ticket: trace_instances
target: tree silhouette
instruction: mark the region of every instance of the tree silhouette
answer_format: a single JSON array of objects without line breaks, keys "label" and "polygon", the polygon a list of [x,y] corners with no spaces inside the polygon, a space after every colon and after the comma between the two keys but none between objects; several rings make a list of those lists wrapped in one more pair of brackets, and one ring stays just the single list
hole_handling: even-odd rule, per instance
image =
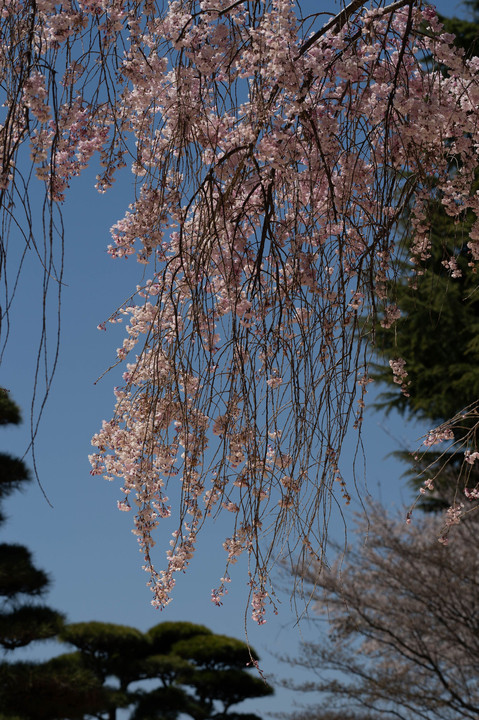
[{"label": "tree silhouette", "polygon": [[0,664],[0,699],[2,720],[63,720],[67,718],[73,720],[81,720],[92,715],[99,716],[101,712],[108,712],[111,701],[95,675],[76,662],[64,657],[59,657],[42,663],[26,662],[4,663]]},{"label": "tree silhouette", "polygon": [[[75,668],[61,660],[55,659],[44,663],[22,662],[6,660],[0,663],[0,712],[2,720],[62,720],[67,717],[75,720],[104,706],[105,698],[101,685],[92,673],[82,668]],[[30,551],[22,545],[2,542],[0,546],[0,646],[8,653],[18,648],[28,646],[32,643],[55,638],[64,625],[64,615],[37,601],[47,592],[50,582],[48,575],[34,564]],[[1,452],[0,457],[0,502],[30,481],[30,475],[23,461]],[[5,390],[0,389],[0,426],[20,423],[21,418],[19,409]]]},{"label": "tree silhouette", "polygon": [[[108,623],[84,622],[66,625],[60,636],[62,640],[78,648],[78,652],[63,657],[96,675],[110,699],[109,720],[113,720],[117,708],[132,706],[132,720],[175,720],[183,713],[197,720],[209,720],[215,718],[228,718],[232,720],[261,720],[257,715],[230,712],[231,707],[250,698],[262,698],[274,692],[264,681],[251,675],[246,669],[248,664],[259,659],[256,653],[243,642],[229,637],[214,634],[204,626],[186,622],[165,622],[155,626],[144,634],[134,628]],[[146,690],[140,685],[145,680],[158,680],[159,687]]]},{"label": "tree silhouette", "polygon": [[[0,645],[7,650],[25,646],[36,640],[48,639],[56,635],[63,624],[63,615],[45,606],[30,601],[44,595],[50,584],[48,576],[44,571],[35,567],[30,551],[22,545],[7,543],[0,543],[0,596],[2,603],[0,614]],[[11,492],[22,488],[31,479],[23,461],[0,452],[0,502],[9,496]],[[17,424],[21,421],[19,409],[4,390],[0,390],[0,425]],[[2,514],[1,523],[5,522]]]}]

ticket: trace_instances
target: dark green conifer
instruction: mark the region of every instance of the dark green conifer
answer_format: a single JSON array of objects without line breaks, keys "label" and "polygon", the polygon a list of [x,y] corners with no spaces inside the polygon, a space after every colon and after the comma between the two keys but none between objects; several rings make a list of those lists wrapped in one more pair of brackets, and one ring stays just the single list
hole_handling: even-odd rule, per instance
[{"label": "dark green conifer", "polygon": [[[128,706],[133,708],[131,720],[176,720],[181,714],[190,716],[194,720],[211,720],[223,718],[234,720],[260,720],[258,715],[230,712],[231,707],[248,699],[265,697],[273,692],[271,687],[248,671],[248,666],[259,657],[244,642],[225,636],[213,634],[207,627],[188,622],[166,622],[158,624],[145,633],[130,627],[108,623],[84,622],[65,626],[61,633],[61,639],[77,648],[77,652],[67,656],[95,674],[110,700],[109,720],[114,720],[116,709]],[[158,682],[156,688],[145,690],[142,684],[145,680]]]},{"label": "dark green conifer", "polygon": [[[427,421],[432,428],[461,413],[479,399],[479,276],[468,264],[468,236],[473,220],[472,212],[468,211],[458,221],[448,216],[441,202],[441,197],[429,202],[428,213],[431,230],[431,255],[420,269],[423,273],[417,274],[410,262],[407,247],[397,273],[399,280],[391,286],[391,301],[401,309],[401,317],[394,326],[394,330],[384,330],[379,323],[375,329],[377,359],[373,376],[389,388],[380,395],[377,406],[389,411],[394,408],[409,417]],[[436,511],[450,504],[459,476],[462,488],[474,488],[479,480],[479,469],[464,462],[463,446],[459,453],[435,451],[419,454],[403,452],[396,453],[410,465],[406,473],[413,488],[418,491],[426,478],[434,478],[435,491],[424,495],[418,505],[425,511]],[[446,30],[456,36],[455,42],[470,57],[479,53],[479,0],[464,3],[471,9],[473,22],[469,22],[455,18],[441,18]],[[477,421],[471,415],[467,420],[455,422],[454,436],[458,444],[469,434],[468,444],[475,449],[477,439],[471,431]],[[388,361],[403,358],[407,374],[407,395],[394,381]],[[454,277],[446,265],[451,258],[456,258],[459,277]]]},{"label": "dark green conifer", "polygon": [[[81,665],[73,665],[60,659],[56,659],[43,663],[10,661],[9,653],[20,647],[24,647],[36,642],[54,638],[64,626],[64,615],[39,602],[49,588],[50,582],[48,574],[35,566],[31,552],[23,545],[1,542],[0,547],[0,645],[8,655],[6,660],[0,663],[0,720],[62,720],[66,718],[76,719],[105,707],[105,693],[96,676]],[[30,475],[24,461],[0,452],[0,503],[15,490],[22,489],[30,480]],[[20,411],[4,389],[0,389],[0,426],[21,423]],[[0,523],[4,523],[4,516],[0,515]]]}]

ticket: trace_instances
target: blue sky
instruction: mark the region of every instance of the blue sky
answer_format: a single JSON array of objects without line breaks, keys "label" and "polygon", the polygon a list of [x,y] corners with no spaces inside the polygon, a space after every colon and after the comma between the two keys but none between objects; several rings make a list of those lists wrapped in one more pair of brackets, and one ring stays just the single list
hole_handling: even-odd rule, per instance
[{"label": "blue sky", "polygon": [[[110,326],[105,334],[96,327],[120,305],[143,274],[143,267],[133,260],[113,260],[106,254],[110,226],[123,215],[133,193],[133,176],[126,172],[119,187],[101,197],[93,188],[93,172],[73,182],[64,208],[65,230],[65,269],[62,308],[61,348],[58,368],[36,440],[37,467],[50,507],[35,481],[25,493],[13,495],[5,506],[10,519],[1,529],[3,541],[23,543],[33,551],[37,565],[52,574],[52,589],[48,597],[49,605],[67,613],[70,622],[100,620],[130,625],[145,629],[164,620],[187,620],[207,624],[213,631],[244,639],[247,594],[244,565],[232,573],[231,591],[219,609],[210,602],[210,593],[225,569],[220,539],[227,534],[220,521],[201,533],[198,552],[187,575],[179,577],[172,604],[162,613],[153,609],[135,538],[131,533],[132,516],[116,509],[120,483],[108,483],[100,477],[91,477],[87,455],[92,451],[90,440],[103,421],[111,417],[114,401],[112,387],[120,382],[120,373],[115,369],[95,385],[97,378],[115,361],[115,350],[123,340],[123,326]],[[0,429],[0,449],[22,456],[29,442],[28,420],[41,315],[41,273],[36,259],[29,253],[11,314],[12,331],[0,371],[0,385],[10,389],[12,398],[22,407],[25,421],[20,428]],[[371,410],[367,412],[364,436],[367,463],[365,476],[359,468],[358,481],[363,495],[369,492],[391,506],[411,501],[401,476],[403,468],[387,454],[403,446],[413,446],[428,427],[413,427],[398,417],[385,418]],[[278,616],[268,613],[266,626],[258,627],[247,619],[248,639],[262,658],[261,666],[266,676],[276,675],[287,677],[293,674],[287,665],[279,663],[275,656],[295,655],[301,631],[296,626],[296,614],[284,593]],[[288,710],[293,700],[286,691],[278,691],[276,697],[257,702],[258,714]],[[452,14],[456,6],[443,1],[436,5],[441,13]],[[332,526],[337,537],[344,531],[337,517]],[[45,644],[39,653],[49,652]]]}]

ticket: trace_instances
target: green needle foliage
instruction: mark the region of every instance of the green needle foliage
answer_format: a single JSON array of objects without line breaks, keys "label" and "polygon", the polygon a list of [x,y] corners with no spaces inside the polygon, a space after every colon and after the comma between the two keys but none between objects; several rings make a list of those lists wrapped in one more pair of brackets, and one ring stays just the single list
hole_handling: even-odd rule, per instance
[{"label": "green needle foliage", "polygon": [[[428,210],[431,233],[431,255],[424,263],[425,274],[415,272],[406,251],[404,260],[398,269],[398,276],[404,278],[396,283],[391,301],[401,309],[401,317],[395,325],[394,336],[379,325],[375,329],[377,359],[373,377],[388,388],[380,395],[377,406],[388,411],[395,409],[408,417],[430,422],[432,427],[459,415],[479,399],[479,277],[471,271],[466,258],[468,233],[473,221],[469,212],[458,221],[448,216],[439,199],[430,202]],[[434,492],[423,495],[418,505],[423,511],[437,511],[451,505],[460,477],[460,490],[475,488],[479,480],[479,470],[464,462],[463,452],[434,452],[419,454],[404,452],[395,453],[410,464],[406,474],[413,489],[418,492],[427,478],[434,479]],[[447,31],[457,36],[455,42],[469,57],[479,53],[479,1],[464,3],[471,9],[473,22],[441,17]],[[456,449],[464,441],[461,451],[468,448],[474,451],[477,447],[475,432],[476,416],[469,412],[468,419],[454,423]],[[389,362],[398,358],[404,359],[408,385],[402,389],[394,381]],[[446,264],[455,257],[458,273],[451,273]]]},{"label": "green needle foliage", "polygon": [[12,424],[17,425],[21,423],[21,414],[19,408],[10,397],[9,391],[4,388],[0,388],[0,426]]},{"label": "green needle foliage", "polygon": [[[376,406],[387,411],[395,409],[408,417],[428,422],[430,428],[440,425],[448,418],[454,417],[479,399],[479,277],[472,274],[467,266],[462,238],[472,219],[467,217],[460,226],[455,226],[454,221],[446,215],[439,202],[430,206],[432,247],[431,256],[426,262],[427,272],[416,277],[403,265],[404,280],[396,285],[394,301],[401,310],[401,317],[397,322],[394,336],[379,326],[376,330],[376,347],[378,358],[373,377],[389,388],[380,395]],[[438,511],[450,505],[459,476],[463,487],[474,488],[479,480],[479,472],[465,462],[463,452],[430,451],[422,453],[397,452],[398,456],[409,464],[406,473],[413,491],[418,492],[427,478],[434,478],[434,493],[426,493],[417,505],[424,511]],[[475,435],[470,433],[476,422],[472,414],[468,419],[454,425],[454,437],[458,444],[469,434],[466,446],[475,449]],[[389,362],[397,358],[405,359],[408,376],[407,395],[394,382]],[[463,273],[461,277],[452,278],[443,264],[451,257],[455,257],[458,269]],[[418,286],[413,290],[410,286],[411,281]]]},{"label": "green needle foliage", "polygon": [[64,718],[71,720],[79,720],[90,714],[98,715],[99,709],[108,712],[109,704],[107,695],[95,675],[78,664],[74,664],[61,659],[56,658],[45,663],[19,662],[11,664],[3,663],[0,667],[0,699],[2,711],[2,718],[14,718],[20,720],[60,720]]},{"label": "green needle foliage", "polygon": [[[395,326],[395,335],[378,327],[376,332],[377,354],[386,361],[399,357],[405,359],[408,376],[408,397],[394,383],[389,364],[376,364],[375,378],[388,385],[391,389],[381,395],[380,405],[387,410],[396,409],[405,414],[438,424],[455,415],[479,398],[479,279],[468,268],[462,241],[466,226],[471,224],[472,219],[468,217],[458,229],[453,220],[446,215],[439,202],[430,206],[432,248],[430,257],[425,264],[427,269],[424,275],[415,278],[405,261],[401,270],[405,280],[397,284],[394,301],[403,313]],[[463,273],[462,277],[452,278],[443,264],[451,257],[456,257],[458,267]],[[417,287],[413,290],[409,283],[414,283]]]},{"label": "green needle foliage", "polygon": [[147,656],[149,647],[148,640],[139,630],[127,626],[98,622],[78,623],[67,625],[60,634],[60,639],[76,647],[80,652],[84,666],[93,671],[103,684],[108,677],[115,676],[118,680],[120,688],[123,692],[130,683],[136,680],[138,676],[140,661]]}]

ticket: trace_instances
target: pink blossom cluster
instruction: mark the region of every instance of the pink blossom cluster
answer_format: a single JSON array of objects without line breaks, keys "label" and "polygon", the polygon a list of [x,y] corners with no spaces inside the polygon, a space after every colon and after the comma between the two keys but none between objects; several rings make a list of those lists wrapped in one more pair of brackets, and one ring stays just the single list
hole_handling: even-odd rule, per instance
[{"label": "pink blossom cluster", "polygon": [[[337,480],[345,503],[350,501],[340,469],[340,449],[351,421],[360,429],[366,383],[356,404],[357,387],[367,375],[367,362],[357,346],[362,314],[381,312],[386,329],[400,317],[390,291],[398,255],[397,232],[407,209],[413,235],[412,258],[419,273],[430,249],[428,204],[432,196],[440,198],[449,216],[479,215],[479,195],[473,190],[474,170],[479,164],[479,63],[460,54],[430,8],[403,3],[381,4],[352,3],[324,25],[321,11],[303,22],[292,0],[248,4],[216,0],[170,0],[161,11],[151,0],[36,0],[11,0],[2,4],[0,63],[7,110],[2,127],[0,189],[13,192],[18,148],[27,141],[35,174],[44,185],[49,204],[63,202],[72,179],[99,158],[98,191],[105,192],[128,161],[134,178],[135,198],[111,230],[111,257],[136,257],[151,277],[111,319],[112,323],[127,317],[126,337],[116,356],[125,364],[122,387],[116,389],[116,410],[93,439],[92,473],[122,480],[121,510],[132,508],[137,536],[158,607],[168,603],[176,574],[188,567],[205,520],[225,511],[233,528],[223,542],[227,565],[246,553],[251,566],[255,618],[262,623],[267,596],[258,575],[266,576],[275,555],[270,546],[290,533],[306,546],[320,545],[324,534],[320,506],[329,503]],[[163,571],[158,572],[151,552],[161,522],[176,523]],[[473,224],[469,244],[471,265],[479,259],[479,220]],[[398,358],[391,364],[395,379],[407,393],[405,362]],[[425,54],[449,73],[424,67]],[[441,441],[435,431],[425,444]],[[457,277],[453,258],[447,268]]]},{"label": "pink blossom cluster", "polygon": [[465,488],[464,493],[466,497],[469,501],[471,501],[479,499],[479,487],[474,487],[476,488]]},{"label": "pink blossom cluster", "polygon": [[401,386],[401,390],[403,394],[407,397],[409,397],[408,386],[410,385],[410,381],[405,382],[408,376],[408,372],[405,368],[406,363],[403,358],[390,359],[389,364],[393,373],[393,381]]},{"label": "pink blossom cluster", "polygon": [[423,483],[423,487],[421,487],[420,492],[420,494],[426,494],[427,491],[433,491],[434,489],[434,482],[432,478],[427,478]]},{"label": "pink blossom cluster", "polygon": [[444,528],[442,533],[438,539],[440,543],[444,545],[448,545],[449,541],[448,535],[449,531],[452,526],[457,525],[461,522],[461,518],[463,514],[464,508],[464,503],[455,503],[446,510]]},{"label": "pink blossom cluster", "polygon": [[477,459],[479,459],[479,452],[476,451],[472,452],[470,450],[466,450],[464,453],[464,458],[466,462],[472,465],[474,464]]},{"label": "pink blossom cluster", "polygon": [[454,439],[454,435],[452,430],[448,427],[441,426],[441,427],[435,429],[430,431],[423,442],[423,446],[430,447],[443,442],[450,441]]},{"label": "pink blossom cluster", "polygon": [[265,623],[266,603],[268,597],[268,593],[264,590],[256,588],[252,590],[251,607],[252,605],[252,619],[260,625]]},{"label": "pink blossom cluster", "polygon": [[[406,204],[412,197],[413,256],[419,265],[428,255],[429,232],[427,206],[432,176],[449,214],[479,209],[470,187],[477,160],[477,67],[457,55],[430,11],[396,8],[391,19],[387,7],[357,13],[341,26],[302,38],[292,3],[278,0],[254,18],[246,6],[218,3],[193,10],[179,1],[142,28],[132,25],[149,54],[132,44],[125,52],[122,70],[128,81],[122,96],[121,116],[137,140],[132,170],[139,181],[139,196],[113,228],[110,252],[116,258],[135,254],[141,263],[153,262],[160,268],[138,297],[145,301],[125,308],[131,319],[119,358],[125,361],[143,336],[138,357],[129,361],[113,424],[93,440],[101,448],[93,461],[97,469],[123,478],[125,490],[137,494],[137,530],[140,542],[149,554],[152,533],[159,521],[164,489],[176,472],[183,491],[178,523],[192,517],[191,532],[175,535],[165,575],[158,576],[148,558],[147,565],[161,605],[167,601],[174,574],[189,563],[202,519],[222,510],[231,513],[235,530],[223,542],[228,565],[244,554],[260,559],[264,516],[280,535],[290,516],[311,528],[310,512],[304,504],[312,489],[339,480],[344,497],[349,501],[337,459],[323,438],[334,435],[331,409],[318,424],[318,406],[308,401],[307,387],[318,387],[324,408],[341,395],[336,384],[355,385],[360,375],[338,362],[338,338],[345,358],[352,347],[358,314],[373,295],[383,310],[385,328],[393,325],[400,313],[387,296],[396,248],[391,239]],[[403,194],[384,180],[405,170],[415,179],[414,193]],[[425,72],[420,60],[425,51],[450,68],[449,76]],[[407,394],[405,362],[400,358],[390,362],[396,381]],[[260,589],[253,596],[255,620],[262,622],[267,595]],[[454,176],[447,168],[452,153],[463,160]],[[431,433],[425,444],[442,441],[449,433]],[[426,20],[432,30],[426,35],[414,31]],[[316,431],[305,437],[308,415]],[[232,103],[231,89],[237,88],[238,103]],[[211,451],[216,459],[211,467],[206,459]],[[211,597],[220,603],[220,588]],[[363,39],[351,42],[357,31]]]},{"label": "pink blossom cluster", "polygon": [[455,257],[452,257],[447,260],[442,261],[442,265],[448,270],[452,278],[458,278],[462,277],[462,272],[458,266],[457,261]]},{"label": "pink blossom cluster", "polygon": [[384,309],[383,317],[381,321],[381,326],[385,328],[389,328],[401,317],[401,312],[397,305],[387,305]]}]

